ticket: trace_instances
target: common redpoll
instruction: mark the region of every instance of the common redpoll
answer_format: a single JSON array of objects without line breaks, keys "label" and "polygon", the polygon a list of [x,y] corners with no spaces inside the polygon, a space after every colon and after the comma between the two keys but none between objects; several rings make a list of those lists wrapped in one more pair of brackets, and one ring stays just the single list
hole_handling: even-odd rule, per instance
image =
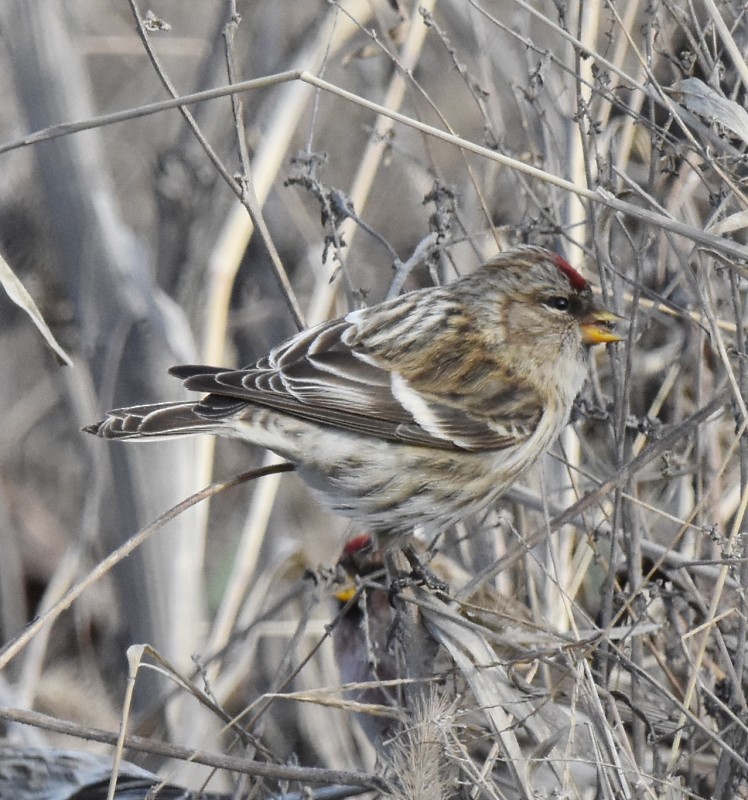
[{"label": "common redpoll", "polygon": [[[458,764],[469,786],[473,779],[465,765],[474,758],[474,766],[496,765],[485,785],[501,786],[501,797],[549,796],[564,793],[562,776],[570,769],[577,791],[584,785],[591,797],[598,775],[589,766],[593,758],[588,721],[579,702],[569,703],[563,684],[576,675],[574,656],[567,653],[568,640],[536,624],[528,607],[485,586],[459,600],[451,599],[452,589],[445,584],[436,594],[426,586],[405,586],[407,618],[391,606],[393,595],[382,566],[385,554],[366,534],[348,540],[338,563],[350,583],[335,596],[341,607],[331,632],[342,681],[358,681],[362,686],[347,687],[350,697],[376,706],[356,715],[360,725],[385,762],[397,761],[392,755],[414,744],[408,732],[425,724],[433,730],[431,738],[443,746],[436,756],[445,765]],[[469,577],[458,565],[439,553],[429,563],[437,575],[463,584]],[[397,711],[400,725],[383,716],[375,704]],[[550,668],[551,685],[545,686],[539,666],[542,661]],[[516,769],[542,754],[531,770]],[[503,759],[487,755],[497,744]],[[423,716],[429,704],[434,706],[435,717]],[[357,603],[351,606],[352,586],[357,588]],[[408,776],[399,771],[398,780],[406,784]],[[408,759],[417,768],[422,759]]]},{"label": "common redpoll", "polygon": [[341,679],[347,687],[347,698],[370,707],[356,717],[371,743],[379,748],[402,721],[401,710],[408,705],[407,698],[408,688],[402,684],[402,679],[425,680],[434,677],[440,670],[435,663],[438,646],[421,625],[409,625],[404,614],[398,617],[393,606],[386,576],[383,550],[377,548],[368,533],[353,537],[346,544],[336,566],[344,579],[344,586],[334,594],[340,610],[331,628],[334,651]]},{"label": "common redpoll", "polygon": [[[416,681],[415,698],[421,697],[436,680],[442,685],[454,670],[454,664],[439,647],[438,643],[423,624],[417,605],[393,603],[392,586],[386,573],[384,552],[367,533],[347,540],[337,565],[344,581],[343,587],[334,594],[339,609],[331,629],[336,662],[349,699],[369,706],[356,717],[366,735],[376,747],[382,746],[399,727],[414,698],[409,682]],[[484,586],[456,607],[469,625],[490,625],[496,651],[501,658],[521,660],[529,649],[525,643],[530,635],[537,642],[539,633],[526,606]],[[438,554],[428,564],[434,578],[467,583],[469,575],[455,563]],[[443,581],[443,589],[449,593],[449,584]]]},{"label": "common redpoll", "polygon": [[[443,658],[437,663],[438,644],[424,626],[416,604],[410,617],[401,616],[393,605],[390,580],[386,574],[384,553],[366,533],[347,540],[337,564],[345,583],[335,594],[339,612],[332,627],[332,641],[341,678],[351,699],[373,707],[357,716],[361,725],[373,744],[380,745],[388,733],[398,728],[393,721],[404,704],[401,695],[404,688],[396,683],[405,679],[428,682],[454,669],[453,663]],[[490,633],[492,645],[499,659],[521,662],[543,640],[544,632],[534,624],[529,610],[524,604],[500,594],[489,586],[483,586],[453,607],[469,625],[481,627]],[[459,565],[437,553],[428,564],[433,577],[442,581],[447,598],[452,583],[466,584],[470,576]],[[393,709],[389,716],[382,713],[382,707]]]},{"label": "common redpoll", "polygon": [[115,410],[106,419],[84,429],[103,438],[143,439],[195,433],[210,433],[241,438],[272,450],[296,465],[300,476],[334,510],[362,522],[378,535],[401,535],[420,525],[435,529],[446,527],[495,500],[547,450],[568,421],[573,402],[585,381],[589,345],[622,340],[612,329],[617,316],[598,305],[586,280],[561,257],[539,247],[527,246],[498,255],[476,271],[448,285],[417,290],[304,331],[278,346],[255,365],[242,369],[181,365],[170,370],[188,389],[209,393],[199,401],[159,403]]},{"label": "common redpoll", "polygon": [[[617,640],[627,641],[634,630],[641,630],[641,619],[607,630],[603,639],[597,630],[575,629],[574,634],[556,632],[537,621],[527,606],[487,585],[472,592],[463,591],[472,576],[439,552],[428,562],[436,577],[449,581],[435,593],[427,586],[403,584],[407,600],[399,605],[414,612],[406,617],[393,607],[392,585],[384,573],[385,552],[366,534],[349,539],[338,562],[345,584],[335,595],[339,611],[333,622],[332,637],[340,675],[350,698],[370,705],[355,716],[369,739],[387,762],[395,746],[418,722],[419,700],[437,693],[442,702],[435,721],[436,734],[432,738],[444,744],[442,758],[456,761],[467,776],[468,757],[474,759],[475,775],[489,763],[495,767],[485,786],[493,780],[500,790],[482,792],[488,797],[602,796],[598,786],[621,772],[616,758],[627,758],[628,749],[620,744],[631,736],[631,722],[644,720],[667,751],[678,715],[674,699],[664,697],[658,684],[640,690],[635,708],[630,701],[632,678],[623,664],[615,674],[615,697],[595,682],[599,677],[581,663],[593,654],[596,642],[610,646]],[[610,728],[592,698],[599,693],[610,704],[616,724]],[[598,757],[601,745],[616,754],[607,765]],[[504,758],[485,754],[498,744]],[[573,791],[565,789],[571,775]]]},{"label": "common redpoll", "polygon": [[[355,717],[385,763],[396,761],[395,753],[414,747],[408,732],[430,722],[421,710],[428,707],[427,698],[439,697],[430,738],[442,744],[442,750],[431,756],[447,764],[465,764],[468,756],[483,764],[487,749],[498,743],[506,758],[525,758],[519,743],[530,753],[557,741],[562,743],[559,753],[551,744],[544,753],[542,772],[553,771],[553,760],[572,755],[567,739],[572,728],[569,714],[558,708],[548,693],[524,683],[521,672],[543,652],[527,646],[528,639],[536,641],[543,636],[524,606],[486,588],[460,602],[449,601],[450,590],[446,585],[436,597],[427,587],[405,587],[411,602],[404,603],[406,614],[391,607],[392,591],[382,568],[384,552],[366,535],[348,540],[338,564],[351,582],[335,596],[342,609],[333,624],[332,637],[342,681],[346,682],[348,697],[371,705]],[[460,567],[438,554],[429,564],[439,576],[458,577]],[[558,787],[534,770],[532,788]],[[498,771],[493,777],[503,784],[515,777]],[[400,724],[381,714],[396,711]],[[354,585],[358,592],[356,604],[350,605]],[[398,780],[404,784],[408,778],[399,770]],[[423,764],[423,759],[409,759],[412,764]],[[504,796],[524,796],[508,790]],[[493,729],[498,717],[503,728]]]}]

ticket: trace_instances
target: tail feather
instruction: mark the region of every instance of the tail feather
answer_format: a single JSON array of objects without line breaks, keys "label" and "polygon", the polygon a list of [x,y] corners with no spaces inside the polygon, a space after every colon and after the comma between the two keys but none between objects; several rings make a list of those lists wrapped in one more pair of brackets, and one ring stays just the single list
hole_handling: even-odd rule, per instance
[{"label": "tail feather", "polygon": [[105,419],[97,423],[84,427],[82,431],[107,439],[155,439],[192,433],[204,433],[214,431],[216,423],[199,416],[195,411],[196,402],[169,402],[136,406],[109,411]]}]

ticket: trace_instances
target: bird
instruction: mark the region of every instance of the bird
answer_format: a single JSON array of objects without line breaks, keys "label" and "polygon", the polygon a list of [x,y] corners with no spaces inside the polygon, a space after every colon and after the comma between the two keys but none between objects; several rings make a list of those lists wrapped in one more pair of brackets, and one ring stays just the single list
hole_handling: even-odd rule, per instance
[{"label": "bird", "polygon": [[[368,533],[353,535],[346,541],[336,565],[339,585],[333,595],[336,614],[330,630],[336,662],[349,699],[366,704],[367,708],[356,716],[357,721],[373,745],[379,749],[402,724],[403,711],[407,712],[410,699],[399,681],[418,681],[428,685],[437,678],[442,684],[454,669],[454,663],[442,652],[421,618],[416,603],[413,614],[403,618],[393,600],[393,588],[386,573],[385,552]],[[429,569],[442,581],[439,589],[424,587],[463,618],[468,625],[486,632],[498,660],[513,663],[516,680],[525,661],[533,667],[544,649],[552,650],[559,645],[553,632],[538,625],[527,606],[514,598],[504,596],[489,585],[484,585],[461,600],[453,600],[453,587],[467,584],[472,576],[457,563],[440,552],[429,555]]]},{"label": "bird", "polygon": [[[622,773],[616,758],[628,758],[628,749],[620,743],[633,736],[633,726],[644,720],[664,758],[678,730],[679,711],[675,697],[665,697],[657,681],[642,687],[634,707],[629,699],[638,673],[623,664],[614,673],[616,692],[608,692],[593,664],[598,647],[628,641],[633,630],[643,635],[648,626],[657,638],[665,634],[661,623],[634,616],[601,634],[598,627],[575,627],[572,632],[556,630],[526,604],[520,584],[516,596],[505,596],[489,583],[473,588],[473,576],[443,551],[428,550],[428,566],[443,582],[438,590],[427,584],[391,584],[385,570],[385,550],[366,532],[347,539],[338,560],[333,594],[334,614],[330,626],[335,658],[346,697],[360,705],[352,706],[356,721],[384,764],[392,764],[394,750],[413,747],[411,733],[431,721],[432,739],[444,745],[435,758],[459,763],[462,770],[472,760],[476,774],[486,775],[485,796],[518,797],[562,796],[571,775],[575,796],[600,797],[601,780],[614,782]],[[394,601],[395,591],[410,593],[406,603],[412,613],[404,617]],[[517,748],[498,759],[486,753],[498,743],[502,749],[513,742]],[[609,745],[617,755],[605,764],[599,752]],[[422,713],[433,695],[439,700],[431,717]],[[496,711],[505,715],[505,727],[496,727]],[[597,696],[606,703],[606,717],[598,711]],[[399,771],[400,783],[407,784],[407,775]],[[407,793],[406,797],[444,795]],[[494,765],[490,775],[483,771],[488,763]],[[580,605],[578,619],[585,619],[584,609]],[[630,761],[631,774],[641,774]]]},{"label": "bird", "polygon": [[[442,765],[441,774],[448,774],[450,765],[473,763],[476,774],[490,761],[497,767],[485,779],[487,784],[502,788],[501,797],[549,796],[563,789],[559,776],[568,768],[575,776],[575,787],[594,786],[598,775],[588,767],[594,760],[587,719],[573,699],[574,657],[567,650],[569,639],[536,621],[529,608],[517,598],[506,597],[487,584],[459,599],[453,590],[469,582],[471,575],[442,552],[432,553],[429,566],[444,582],[439,590],[421,584],[406,604],[410,613],[404,616],[393,601],[393,587],[385,571],[385,552],[366,532],[348,539],[337,563],[338,587],[334,594],[336,616],[330,626],[335,657],[346,697],[362,705],[353,706],[356,720],[383,763],[390,766],[395,784],[407,786],[413,773],[437,759]],[[544,755],[527,774],[527,783],[536,793],[512,791],[523,783],[506,765],[513,759],[532,760],[539,751]],[[411,734],[423,728],[432,732],[424,739],[442,745],[426,758],[410,751],[424,749]],[[507,758],[487,759],[488,751],[498,743]],[[496,714],[503,715],[507,729],[495,728]],[[397,796],[448,796],[404,792]],[[398,591],[413,592],[413,584]],[[403,771],[397,764],[412,765]]]},{"label": "bird", "polygon": [[168,371],[189,390],[205,393],[201,399],[139,405],[110,411],[104,419],[82,430],[106,439],[145,440],[200,433],[237,437],[268,449],[291,462],[315,495],[334,511],[355,520],[376,537],[397,542],[417,527],[437,533],[483,508],[504,493],[550,447],[569,420],[574,400],[585,382],[591,345],[622,341],[615,329],[619,317],[598,303],[587,280],[560,255],[538,246],[526,245],[500,253],[475,270],[445,285],[418,289],[305,330],[278,345],[257,363],[240,369],[195,365],[174,366]]},{"label": "bird", "polygon": [[[342,585],[334,592],[335,618],[330,627],[334,654],[342,682],[348,687],[345,692],[347,699],[368,706],[367,710],[356,715],[359,725],[374,746],[379,749],[402,724],[404,707],[408,705],[407,690],[397,682],[402,679],[423,680],[437,675],[436,642],[426,635],[422,625],[401,625],[395,610],[386,577],[385,558],[382,550],[377,548],[371,536],[365,533],[351,537],[346,543],[336,565],[336,573]],[[407,633],[407,643],[401,640]]]}]

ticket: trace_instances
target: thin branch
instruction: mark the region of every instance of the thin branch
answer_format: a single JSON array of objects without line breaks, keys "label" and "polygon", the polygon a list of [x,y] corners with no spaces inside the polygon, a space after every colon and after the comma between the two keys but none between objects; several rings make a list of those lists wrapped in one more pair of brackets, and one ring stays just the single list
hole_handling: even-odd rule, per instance
[{"label": "thin branch", "polygon": [[[299,330],[305,327],[303,315],[279,255],[264,220],[258,200],[249,180],[249,172],[245,171],[244,180],[238,182],[228,171],[204,136],[192,114],[184,106],[180,106],[180,111],[188,125],[219,173],[236,194],[246,209],[260,233],[271,260],[275,277],[288,306],[293,319]],[[173,98],[177,98],[177,91],[166,74],[151,46],[144,21],[134,0],[129,0],[142,42],[158,76]]]},{"label": "thin branch", "polygon": [[[386,783],[375,776],[363,773],[287,765],[281,765],[198,751],[158,740],[127,734],[124,738],[124,747],[130,750],[193,762],[246,775],[269,778],[276,780],[331,784],[348,784],[382,791],[386,789]],[[0,707],[0,719],[32,726],[66,735],[116,746],[119,734],[97,728],[84,726],[58,719],[39,712]]]},{"label": "thin branch", "polygon": [[[467,151],[528,175],[589,200],[600,203],[618,212],[671,232],[737,259],[748,261],[748,247],[701,230],[660,213],[652,212],[621,200],[604,190],[591,191],[531,165],[443,131],[372,102],[321,79],[303,70],[291,70],[262,78],[245,81],[232,86],[225,86],[102,116],[85,121],[55,125],[1,146],[0,154],[72,133],[117,123],[184,106],[219,98],[238,92],[251,91],[295,80],[301,81],[334,94],[369,110],[389,117],[398,122]],[[747,278],[748,268],[730,261],[727,266]],[[235,192],[241,197],[241,189],[231,180]]]},{"label": "thin branch", "polygon": [[43,626],[51,623],[89,588],[146,541],[169,521],[201,501],[234,487],[267,475],[295,470],[295,465],[288,462],[283,463],[241,473],[228,480],[215,482],[177,504],[130,538],[103,560],[82,580],[65,593],[55,604],[37,616],[24,631],[8,643],[0,652],[0,671],[4,668],[31,640]]}]

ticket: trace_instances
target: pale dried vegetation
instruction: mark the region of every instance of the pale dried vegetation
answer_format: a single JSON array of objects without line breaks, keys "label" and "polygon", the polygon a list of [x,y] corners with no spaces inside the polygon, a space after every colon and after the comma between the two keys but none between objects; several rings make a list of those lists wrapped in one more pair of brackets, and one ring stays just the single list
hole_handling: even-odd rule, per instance
[{"label": "pale dried vegetation", "polygon": [[[339,785],[403,797],[731,798],[748,795],[747,617],[748,391],[745,320],[748,271],[746,177],[748,21],[738,2],[524,2],[520,0],[357,0],[295,3],[156,0],[149,8],[103,0],[64,3],[9,0],[2,7],[0,239],[3,253],[75,365],[59,368],[30,319],[2,297],[0,472],[0,718],[12,741],[85,746],[54,729],[111,743],[124,713],[128,645],[152,644],[137,664],[126,732],[148,738],[126,756],[162,770],[170,781],[224,790],[234,781],[251,797],[301,796],[302,786]],[[437,547],[458,565],[450,575],[452,592],[475,580],[522,604],[530,618],[513,633],[476,612],[469,624],[427,586],[404,589],[421,609],[400,626],[428,624],[449,675],[411,701],[402,732],[379,760],[342,697],[326,626],[334,617],[332,570],[347,528],[315,506],[294,476],[271,477],[227,490],[153,531],[114,569],[91,570],[110,551],[202,485],[263,464],[263,454],[235,443],[185,442],[122,447],[85,438],[78,429],[112,405],[179,396],[165,368],[178,362],[248,363],[303,325],[385,297],[393,281],[408,289],[468,271],[497,250],[524,241],[559,249],[598,286],[607,304],[629,320],[627,342],[598,351],[577,415],[552,456],[492,512],[441,538]],[[305,71],[199,104],[140,116],[147,103],[294,70]],[[124,110],[124,119],[21,146],[26,133]],[[243,759],[249,775],[184,765],[180,753]],[[164,764],[143,755],[156,740],[176,758]],[[64,593],[88,577],[90,583],[68,603]],[[510,654],[495,636],[516,637]],[[19,640],[27,621],[48,613]],[[258,778],[256,761],[276,766]]]}]

